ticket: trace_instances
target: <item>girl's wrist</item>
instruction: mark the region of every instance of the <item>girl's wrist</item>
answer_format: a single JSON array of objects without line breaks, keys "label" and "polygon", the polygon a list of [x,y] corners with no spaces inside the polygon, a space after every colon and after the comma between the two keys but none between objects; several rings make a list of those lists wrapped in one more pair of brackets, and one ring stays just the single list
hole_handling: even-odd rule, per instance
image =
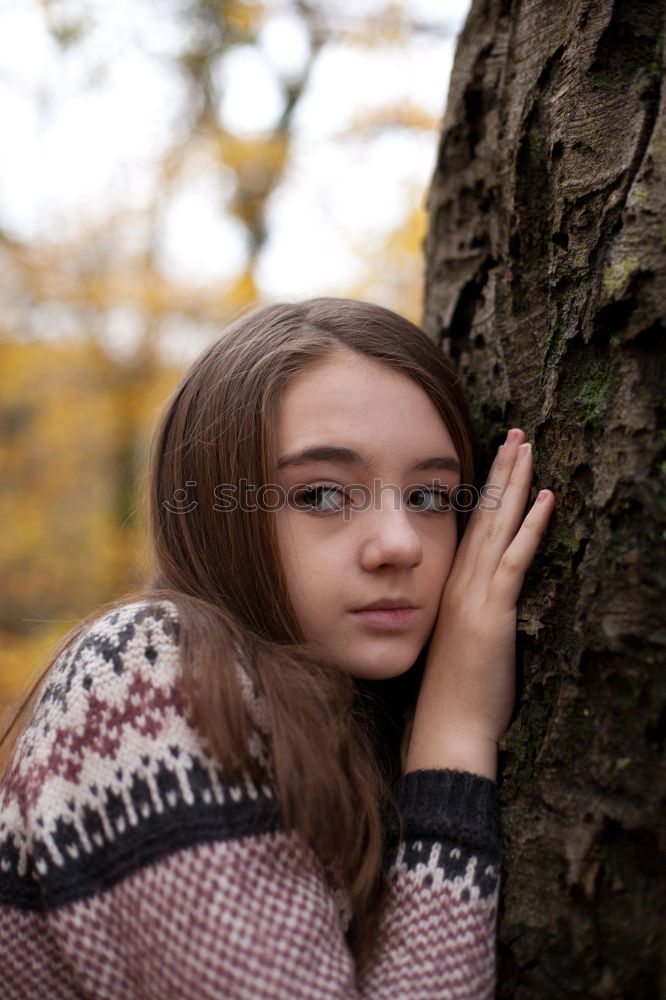
[{"label": "girl's wrist", "polygon": [[405,762],[404,773],[408,773],[418,770],[445,769],[464,771],[482,776],[495,781],[497,776],[498,744],[494,740],[467,738],[443,732],[425,735],[413,730]]}]

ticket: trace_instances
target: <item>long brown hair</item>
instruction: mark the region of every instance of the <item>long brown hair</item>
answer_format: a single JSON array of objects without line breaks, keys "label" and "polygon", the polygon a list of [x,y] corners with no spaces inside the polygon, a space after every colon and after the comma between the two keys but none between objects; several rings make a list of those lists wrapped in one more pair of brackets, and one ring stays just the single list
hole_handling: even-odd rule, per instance
[{"label": "long brown hair", "polygon": [[[295,304],[270,304],[241,317],[197,359],[167,402],[151,451],[149,510],[154,569],[143,596],[169,599],[177,606],[182,635],[184,684],[195,724],[211,744],[222,766],[232,773],[256,768],[247,750],[248,722],[233,659],[240,656],[266,704],[276,788],[285,830],[295,830],[348,892],[353,916],[347,938],[361,968],[374,951],[387,885],[383,867],[384,846],[382,815],[390,801],[390,786],[399,771],[399,748],[418,687],[418,664],[406,677],[384,682],[359,682],[317,655],[305,642],[289,597],[278,548],[274,515],[242,504],[220,511],[219,484],[259,486],[276,481],[274,429],[281,394],[292,379],[311,364],[344,347],[382,362],[417,382],[433,402],[448,429],[462,465],[462,482],[474,484],[475,457],[470,415],[450,364],[419,328],[383,307],[345,299],[319,298]],[[174,513],[173,501],[186,486],[195,505]],[[60,644],[59,652],[75,637],[70,636]],[[459,514],[459,534],[466,516]]]}]

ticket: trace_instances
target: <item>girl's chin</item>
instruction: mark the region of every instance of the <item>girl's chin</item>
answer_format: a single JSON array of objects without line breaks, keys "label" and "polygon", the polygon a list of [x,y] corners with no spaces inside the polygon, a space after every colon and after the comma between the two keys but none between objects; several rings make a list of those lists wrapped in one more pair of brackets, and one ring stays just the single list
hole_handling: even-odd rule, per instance
[{"label": "girl's chin", "polygon": [[320,648],[329,662],[337,664],[341,670],[357,678],[371,680],[386,680],[404,675],[415,664],[424,645],[413,636],[391,636],[374,637],[369,641],[361,643],[351,643],[342,645],[322,642]]},{"label": "girl's chin", "polygon": [[413,666],[418,654],[406,660],[395,661],[389,664],[385,662],[354,662],[343,665],[343,669],[359,679],[374,680],[388,680],[403,675]]}]

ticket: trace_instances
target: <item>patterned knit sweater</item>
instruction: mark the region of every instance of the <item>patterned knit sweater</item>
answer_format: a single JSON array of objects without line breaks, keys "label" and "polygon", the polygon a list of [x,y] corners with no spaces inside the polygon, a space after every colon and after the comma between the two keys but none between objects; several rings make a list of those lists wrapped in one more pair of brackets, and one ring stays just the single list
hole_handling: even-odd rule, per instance
[{"label": "patterned knit sweater", "polygon": [[[346,897],[310,850],[305,865],[292,838],[281,829],[271,782],[233,784],[217,766],[209,748],[187,721],[182,693],[177,612],[173,603],[137,601],[105,614],[58,658],[0,784],[0,994],[4,1000],[334,1000],[480,1000],[493,997],[499,860],[495,820],[495,783],[485,778],[452,770],[424,770],[401,776],[394,788],[405,839],[398,841],[396,816],[388,823],[385,865],[392,885],[382,924],[382,942],[370,967],[360,976],[345,937],[349,914]],[[265,716],[249,676],[238,666],[253,727],[251,754],[265,763],[268,743]]]}]

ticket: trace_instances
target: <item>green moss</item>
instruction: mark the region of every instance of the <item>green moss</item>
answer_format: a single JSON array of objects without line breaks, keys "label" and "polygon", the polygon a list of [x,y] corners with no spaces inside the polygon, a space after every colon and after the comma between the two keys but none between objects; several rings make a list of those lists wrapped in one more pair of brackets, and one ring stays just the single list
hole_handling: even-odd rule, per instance
[{"label": "green moss", "polygon": [[564,580],[570,579],[573,575],[573,558],[580,546],[580,542],[565,525],[561,525],[550,534],[543,554],[549,565],[559,569]]},{"label": "green moss", "polygon": [[483,442],[489,442],[505,438],[511,425],[507,426],[498,407],[489,408],[474,398],[469,398],[468,402],[470,414],[475,431]]},{"label": "green moss", "polygon": [[639,204],[644,204],[647,199],[647,192],[643,189],[636,189],[634,193],[634,197],[635,201]]},{"label": "green moss", "polygon": [[607,648],[607,638],[601,630],[596,630],[585,638],[584,648],[592,652],[600,652]]},{"label": "green moss", "polygon": [[535,126],[530,132],[529,137],[529,150],[530,158],[534,160],[538,159],[541,151],[541,138],[538,130]]},{"label": "green moss", "polygon": [[550,257],[548,253],[544,253],[538,258],[537,265],[537,272],[540,280],[543,284],[548,283],[550,267]]},{"label": "green moss", "polygon": [[539,122],[539,118],[541,106],[541,95],[535,95],[529,112],[525,120],[525,129],[522,134],[519,144],[519,154],[527,153],[527,158],[532,161],[539,160],[543,153]]},{"label": "green moss", "polygon": [[547,373],[560,358],[562,347],[566,340],[567,336],[567,331],[564,318],[561,312],[556,319],[547,330],[544,356],[544,360],[541,377],[543,382]]},{"label": "green moss", "polygon": [[630,278],[639,267],[639,262],[637,257],[628,257],[609,266],[604,270],[603,284],[606,295],[610,298],[616,298],[625,288]]},{"label": "green moss", "polygon": [[529,724],[513,724],[510,740],[507,744],[507,749],[520,770],[525,771],[531,776],[534,770],[534,762],[540,741],[540,737],[532,731]]},{"label": "green moss", "polygon": [[512,733],[511,745],[510,748],[516,760],[520,765],[524,764],[528,756],[533,743],[527,726],[522,726]]},{"label": "green moss", "polygon": [[613,378],[612,362],[608,359],[604,362],[600,363],[581,384],[577,396],[576,401],[581,421],[587,424],[595,424],[599,419],[604,411],[609,399]]},{"label": "green moss", "polygon": [[650,66],[650,72],[656,76],[661,76],[662,68],[662,56],[664,45],[664,35],[660,34],[657,39],[654,52],[653,60]]},{"label": "green moss", "polygon": [[600,89],[616,89],[624,85],[624,77],[617,71],[608,70],[608,71],[595,73],[593,77],[593,86]]},{"label": "green moss", "polygon": [[505,747],[512,763],[520,770],[531,776],[534,770],[534,763],[542,742],[545,725],[545,715],[544,706],[534,702],[528,702],[511,728],[506,738]]},{"label": "green moss", "polygon": [[610,788],[617,790],[621,784],[620,777],[620,772],[630,764],[633,759],[629,756],[625,757],[620,757],[615,759],[614,765],[609,774]]}]

